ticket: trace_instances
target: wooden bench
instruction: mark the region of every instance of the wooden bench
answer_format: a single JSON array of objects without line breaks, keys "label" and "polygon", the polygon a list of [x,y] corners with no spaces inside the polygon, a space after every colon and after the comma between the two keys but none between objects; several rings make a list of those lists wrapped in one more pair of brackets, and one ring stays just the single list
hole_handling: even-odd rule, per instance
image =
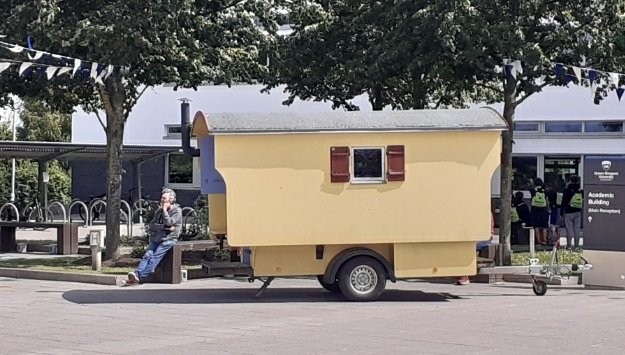
[{"label": "wooden bench", "polygon": [[215,249],[219,247],[219,243],[214,240],[197,240],[193,241],[178,241],[167,253],[152,275],[152,282],[176,284],[180,284],[182,281],[181,269],[182,271],[182,252],[186,251],[203,250]]},{"label": "wooden bench", "polygon": [[78,226],[81,224],[73,223],[58,223],[52,222],[48,223],[30,222],[2,221],[0,224],[0,252],[17,252],[16,237],[16,232],[17,228],[41,228],[45,229],[54,228],[57,230],[57,254],[64,255],[78,254]]}]

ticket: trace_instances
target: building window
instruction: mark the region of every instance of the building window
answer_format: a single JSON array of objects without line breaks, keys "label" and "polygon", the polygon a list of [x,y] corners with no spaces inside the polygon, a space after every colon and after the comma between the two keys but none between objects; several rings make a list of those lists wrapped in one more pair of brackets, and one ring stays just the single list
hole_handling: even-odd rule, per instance
[{"label": "building window", "polygon": [[589,121],[585,123],[585,132],[592,133],[618,133],[623,132],[623,121],[602,121],[604,122],[599,121],[595,122],[596,121]]},{"label": "building window", "polygon": [[512,187],[514,191],[525,191],[530,190],[533,186],[533,180],[537,175],[537,157],[533,156],[512,156],[512,162],[513,176]]},{"label": "building window", "polygon": [[330,181],[333,183],[377,183],[405,181],[406,172],[405,169],[405,147],[402,145],[390,145],[386,147],[359,147],[335,146],[330,148]]},{"label": "building window", "polygon": [[539,123],[535,122],[515,122],[514,125],[514,131],[519,132],[539,132]]},{"label": "building window", "polygon": [[171,154],[168,156],[167,169],[167,180],[168,184],[193,184],[193,177],[194,173],[193,164],[193,157],[187,155],[181,154]]},{"label": "building window", "polygon": [[582,122],[568,121],[560,121],[562,122],[554,121],[549,122],[545,122],[545,133],[582,133]]},{"label": "building window", "polygon": [[180,124],[166,124],[165,127],[165,133],[164,138],[173,139],[180,139],[181,137],[182,129]]},{"label": "building window", "polygon": [[352,177],[351,182],[384,182],[385,178],[384,174],[385,170],[384,148],[378,147],[361,147],[357,148],[352,148]]}]

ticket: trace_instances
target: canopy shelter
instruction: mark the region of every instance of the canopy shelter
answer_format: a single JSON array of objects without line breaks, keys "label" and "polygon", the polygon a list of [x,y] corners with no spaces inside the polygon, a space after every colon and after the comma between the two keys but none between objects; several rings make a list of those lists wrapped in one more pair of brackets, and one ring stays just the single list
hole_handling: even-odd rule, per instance
[{"label": "canopy shelter", "polygon": [[[39,200],[45,205],[47,205],[47,185],[44,181],[44,176],[47,171],[47,163],[52,160],[72,161],[81,160],[102,160],[106,159],[106,145],[100,144],[83,144],[48,142],[28,142],[0,141],[0,159],[23,159],[36,160],[38,163],[38,182]],[[141,163],[166,154],[179,151],[180,147],[170,146],[151,146],[125,145],[122,149],[122,153],[121,157],[123,161],[132,163],[135,180],[134,184],[137,192],[137,196],[141,196],[141,180],[140,167]]]}]

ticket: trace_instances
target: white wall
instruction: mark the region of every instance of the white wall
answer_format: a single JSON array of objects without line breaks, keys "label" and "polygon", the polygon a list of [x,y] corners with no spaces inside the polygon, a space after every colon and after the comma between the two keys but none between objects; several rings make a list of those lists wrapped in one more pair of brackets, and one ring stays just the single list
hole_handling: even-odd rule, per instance
[{"label": "white wall", "polygon": [[[598,105],[594,105],[594,95],[589,88],[578,86],[570,83],[568,87],[547,87],[541,92],[534,94],[520,105],[518,107],[515,114],[515,120],[520,121],[549,120],[555,121],[570,120],[611,120],[615,119],[620,120],[625,119],[625,95],[623,101],[619,101],[615,92],[610,92],[606,98]],[[494,104],[490,106],[502,113],[503,104]]]},{"label": "white wall", "polygon": [[[273,89],[271,94],[261,94],[262,85],[237,85],[230,88],[226,86],[204,86],[195,91],[191,89],[180,89],[176,92],[170,87],[158,87],[148,89],[140,99],[130,115],[126,127],[124,138],[124,144],[151,145],[181,145],[179,140],[164,139],[164,124],[180,124],[180,98],[191,98],[191,120],[196,111],[213,112],[276,112],[294,110],[301,112],[316,112],[331,111],[331,103],[297,101],[289,107],[281,104],[287,97],[280,88]],[[73,115],[72,126],[72,143],[105,143],[105,135],[103,130],[94,114],[87,114],[81,110]],[[360,97],[353,101],[364,111],[370,111],[370,105],[365,97]]]}]

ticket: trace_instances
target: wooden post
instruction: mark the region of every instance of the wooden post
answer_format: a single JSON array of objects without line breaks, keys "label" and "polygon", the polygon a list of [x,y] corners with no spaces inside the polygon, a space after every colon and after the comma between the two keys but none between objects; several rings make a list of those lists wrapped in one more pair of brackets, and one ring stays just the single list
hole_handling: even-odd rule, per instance
[{"label": "wooden post", "polygon": [[99,271],[101,270],[102,257],[102,253],[101,250],[102,250],[99,245],[91,245],[91,262],[92,270]]},{"label": "wooden post", "polygon": [[89,239],[90,243],[91,251],[92,270],[96,270],[97,271],[101,270],[102,259],[103,239],[100,231],[96,230],[89,231]]}]

